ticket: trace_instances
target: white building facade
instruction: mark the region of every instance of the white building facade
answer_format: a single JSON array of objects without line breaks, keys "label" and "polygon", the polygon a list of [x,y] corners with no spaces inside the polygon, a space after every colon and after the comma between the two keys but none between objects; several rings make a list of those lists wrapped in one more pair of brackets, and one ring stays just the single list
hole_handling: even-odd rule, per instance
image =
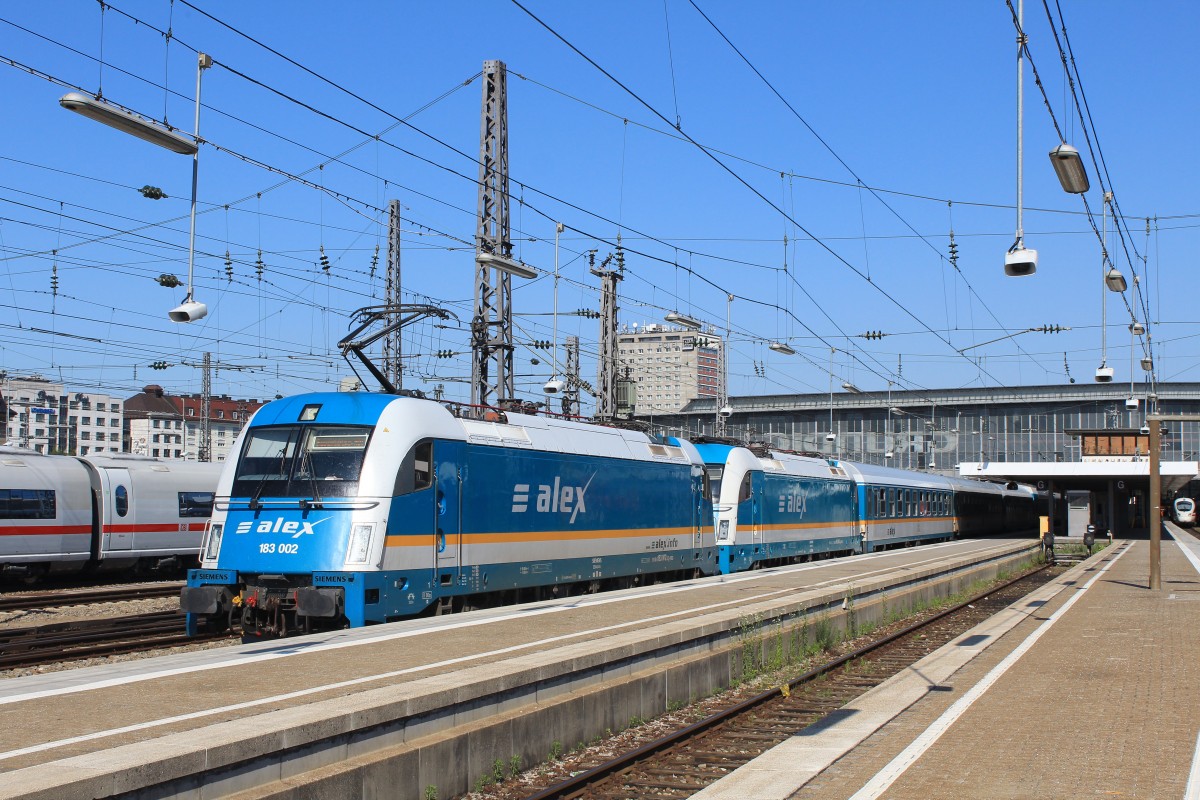
[{"label": "white building facade", "polygon": [[636,414],[640,416],[658,413],[676,413],[695,398],[721,397],[723,339],[712,331],[704,333],[661,324],[648,324],[640,327],[636,325],[622,327],[617,336],[618,354],[618,377],[624,377],[627,370],[637,389]]},{"label": "white building facade", "polygon": [[5,431],[7,443],[32,449],[38,452],[78,455],[121,452],[123,448],[123,400],[95,392],[74,391],[38,375],[0,379],[0,391],[6,407]]}]

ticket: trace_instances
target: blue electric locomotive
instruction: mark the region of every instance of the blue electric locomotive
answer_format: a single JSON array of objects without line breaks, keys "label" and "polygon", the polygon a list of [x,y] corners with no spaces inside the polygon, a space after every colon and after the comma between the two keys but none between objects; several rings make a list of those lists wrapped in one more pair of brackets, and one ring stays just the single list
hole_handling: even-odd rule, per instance
[{"label": "blue electric locomotive", "polygon": [[710,574],[717,570],[712,511],[703,459],[687,441],[656,442],[642,433],[545,417],[454,409],[427,400],[383,394],[321,393],[286,398],[263,406],[246,427],[217,489],[218,500],[203,544],[202,567],[191,572],[180,602],[191,631],[239,624],[244,635],[280,635],[317,628],[377,623],[423,613],[436,613],[637,584],[662,578]]},{"label": "blue electric locomotive", "polygon": [[854,505],[854,485],[843,468],[825,459],[784,453],[765,453],[761,456],[744,447],[704,442],[696,446],[707,466],[714,505],[719,568],[723,574],[803,559],[861,552]]}]

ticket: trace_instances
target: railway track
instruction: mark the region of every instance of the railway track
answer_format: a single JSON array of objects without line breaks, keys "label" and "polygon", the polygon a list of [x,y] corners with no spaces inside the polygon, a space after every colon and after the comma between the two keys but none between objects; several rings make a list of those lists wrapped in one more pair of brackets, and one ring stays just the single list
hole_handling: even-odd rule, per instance
[{"label": "railway track", "polygon": [[75,590],[0,595],[0,612],[23,611],[70,606],[178,596],[183,585],[182,581],[170,583],[121,587],[105,589]]},{"label": "railway track", "polygon": [[97,620],[80,620],[33,627],[0,630],[0,670],[121,654],[192,643],[217,638],[228,638],[227,634],[190,637],[186,636],[183,616],[174,610],[118,618]]},{"label": "railway track", "polygon": [[[530,786],[523,787],[518,796],[532,800],[673,800],[690,796],[870,690],[1054,577],[1059,571],[1042,568],[993,588],[928,618],[909,625],[829,661],[778,688],[763,692],[678,730],[596,765],[576,764],[571,777],[530,794]],[[503,791],[493,796],[514,797],[518,795]]]}]

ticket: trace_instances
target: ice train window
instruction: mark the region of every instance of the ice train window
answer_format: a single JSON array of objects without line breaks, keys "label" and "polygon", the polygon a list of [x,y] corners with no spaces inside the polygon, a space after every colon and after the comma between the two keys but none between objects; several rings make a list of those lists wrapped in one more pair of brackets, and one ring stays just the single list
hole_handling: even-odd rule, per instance
[{"label": "ice train window", "polygon": [[56,519],[56,495],[54,490],[28,489],[0,489],[0,519]]},{"label": "ice train window", "polygon": [[127,515],[129,508],[128,490],[122,485],[118,485],[114,492],[115,502],[115,509],[118,516],[123,517]]},{"label": "ice train window", "polygon": [[207,518],[211,516],[214,499],[214,492],[178,492],[179,517]]}]

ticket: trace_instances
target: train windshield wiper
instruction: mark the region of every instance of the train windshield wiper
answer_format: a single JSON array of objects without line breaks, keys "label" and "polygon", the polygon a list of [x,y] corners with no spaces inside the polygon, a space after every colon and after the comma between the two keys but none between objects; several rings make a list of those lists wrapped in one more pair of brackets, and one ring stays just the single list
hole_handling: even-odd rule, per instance
[{"label": "train windshield wiper", "polygon": [[[306,447],[302,455],[301,468],[308,476],[313,495],[313,505],[320,507],[322,499],[318,485],[315,476],[310,452]],[[307,508],[309,504],[308,501],[302,499],[300,504],[302,508]]]},{"label": "train windshield wiper", "polygon": [[[269,473],[264,472],[263,476],[259,482],[249,503],[249,509],[255,511],[261,509],[263,505],[260,499],[267,483],[274,476]],[[284,476],[284,461],[288,450],[288,446],[291,442],[291,435],[280,449],[277,457],[278,459],[276,476]]]}]

